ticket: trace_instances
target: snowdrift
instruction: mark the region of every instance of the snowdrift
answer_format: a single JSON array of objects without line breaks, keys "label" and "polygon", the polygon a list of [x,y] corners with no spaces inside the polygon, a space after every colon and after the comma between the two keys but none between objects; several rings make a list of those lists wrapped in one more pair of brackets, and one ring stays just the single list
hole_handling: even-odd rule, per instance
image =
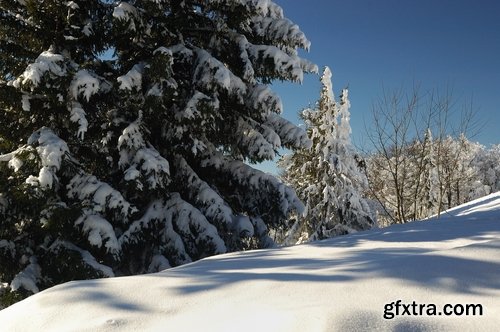
[{"label": "snowdrift", "polygon": [[268,250],[261,250],[221,255],[151,275],[72,282],[56,286],[0,311],[0,330],[5,331],[361,331],[445,331],[496,331],[500,325],[500,193],[496,193],[453,209],[443,214],[441,218],[389,227],[304,245]]}]

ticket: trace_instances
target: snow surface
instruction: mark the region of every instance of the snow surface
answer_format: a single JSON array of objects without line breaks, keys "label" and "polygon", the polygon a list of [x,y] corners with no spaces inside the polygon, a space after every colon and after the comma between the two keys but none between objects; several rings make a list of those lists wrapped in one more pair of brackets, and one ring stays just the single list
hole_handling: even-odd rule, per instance
[{"label": "snow surface", "polygon": [[[397,225],[299,246],[242,252],[215,256],[182,266],[147,275],[65,283],[41,292],[0,312],[0,326],[3,331],[273,331],[497,331],[500,321],[500,193],[496,193],[443,213],[441,219]],[[483,316],[448,316],[402,315],[389,320],[383,318],[384,305],[399,300],[403,303],[435,304],[439,311],[444,304],[482,304]]]}]

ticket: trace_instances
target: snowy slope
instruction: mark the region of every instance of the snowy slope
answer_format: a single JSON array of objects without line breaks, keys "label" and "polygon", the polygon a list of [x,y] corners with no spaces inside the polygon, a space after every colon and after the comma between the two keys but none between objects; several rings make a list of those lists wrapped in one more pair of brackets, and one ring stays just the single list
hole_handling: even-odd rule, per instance
[{"label": "snowy slope", "polygon": [[[300,246],[222,255],[150,275],[65,283],[35,295],[0,312],[0,330],[7,331],[366,331],[497,331],[500,324],[500,192],[453,209],[443,215],[441,219],[394,226]],[[483,309],[483,316],[437,316],[415,315],[412,306],[409,313],[384,320],[384,305],[398,300],[405,304],[435,305],[439,313],[445,304],[481,304]]]}]

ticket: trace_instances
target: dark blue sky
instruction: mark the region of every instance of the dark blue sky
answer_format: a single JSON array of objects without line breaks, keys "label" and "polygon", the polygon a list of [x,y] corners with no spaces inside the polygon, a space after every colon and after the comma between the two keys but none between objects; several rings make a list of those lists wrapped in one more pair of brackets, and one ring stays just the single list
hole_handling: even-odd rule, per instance
[{"label": "dark blue sky", "polygon": [[[285,16],[298,25],[312,43],[310,52],[301,54],[321,68],[326,65],[332,69],[334,90],[337,96],[341,88],[349,85],[350,92],[353,139],[356,144],[361,145],[365,136],[364,121],[369,127],[371,104],[382,95],[382,88],[392,90],[404,87],[410,89],[416,81],[423,92],[434,88],[443,91],[449,87],[453,87],[453,97],[460,103],[468,102],[471,98],[479,120],[484,123],[484,127],[474,140],[486,145],[500,143],[500,0],[363,0],[274,0],[283,8]],[[302,84],[275,84],[274,89],[283,99],[286,117],[298,124],[297,112],[315,102],[319,96],[319,78],[315,75],[308,75]]]}]

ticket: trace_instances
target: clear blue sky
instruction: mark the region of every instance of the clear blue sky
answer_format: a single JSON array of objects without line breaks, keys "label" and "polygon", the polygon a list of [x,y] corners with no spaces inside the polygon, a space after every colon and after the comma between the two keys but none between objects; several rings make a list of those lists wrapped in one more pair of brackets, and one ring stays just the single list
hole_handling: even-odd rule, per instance
[{"label": "clear blue sky", "polygon": [[[349,85],[351,105],[353,139],[356,144],[361,144],[365,135],[364,121],[369,125],[371,104],[381,96],[383,86],[387,89],[396,89],[402,86],[410,88],[414,82],[419,83],[422,90],[435,89],[445,90],[447,86],[453,86],[453,96],[460,101],[466,101],[472,98],[479,117],[485,124],[481,132],[473,139],[485,145],[500,143],[500,0],[494,0],[294,0],[273,0],[283,8],[285,16],[298,25],[312,43],[309,53],[301,52],[302,56],[317,64],[321,68],[326,65],[332,69],[334,90],[337,96],[343,87]],[[298,124],[297,112],[318,100],[320,86],[318,75],[307,75],[302,85],[296,84],[275,84],[273,88],[281,97],[285,106],[284,116]]]}]

